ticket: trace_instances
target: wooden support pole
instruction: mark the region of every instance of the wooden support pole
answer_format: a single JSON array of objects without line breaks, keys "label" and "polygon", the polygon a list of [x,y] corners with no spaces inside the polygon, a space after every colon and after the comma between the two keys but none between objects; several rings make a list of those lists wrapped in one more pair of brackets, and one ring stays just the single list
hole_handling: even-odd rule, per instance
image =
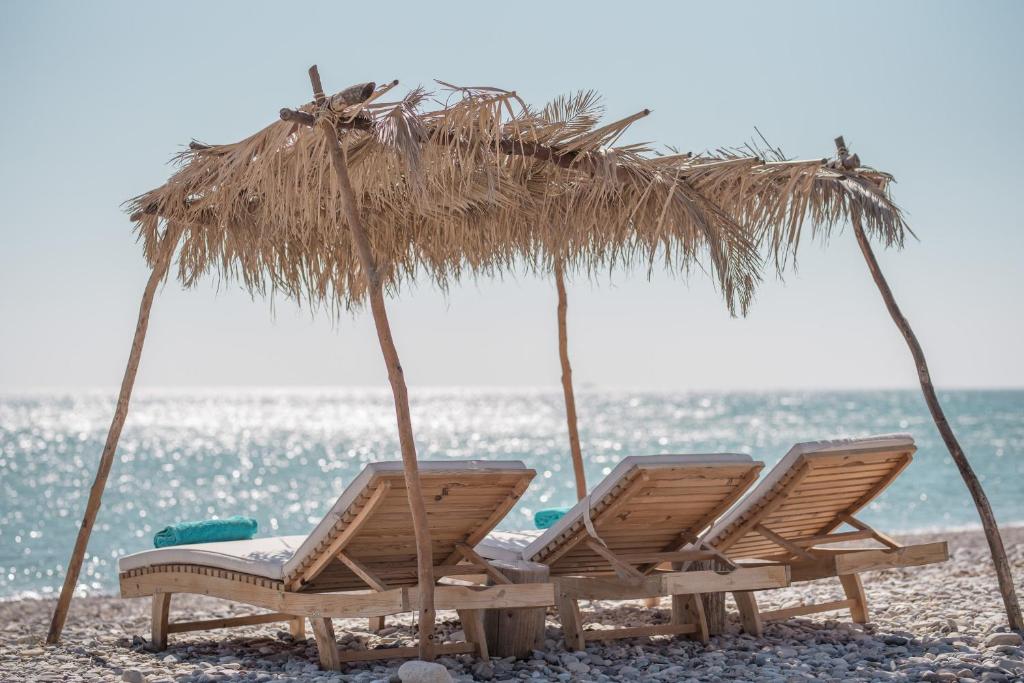
[{"label": "wooden support pole", "polygon": [[342,671],[342,663],[333,626],[332,619],[327,617],[312,617],[310,620],[318,650],[319,659],[321,668],[328,671]]},{"label": "wooden support pole", "polygon": [[[701,592],[700,596],[708,635],[718,635],[724,632],[726,620],[725,593],[719,592]],[[720,572],[730,569],[718,560],[712,559],[686,562],[685,571],[706,571],[711,570]],[[673,563],[673,569],[677,571],[683,571],[683,563]]]},{"label": "wooden support pole", "polygon": [[489,653],[484,624],[484,611],[479,609],[456,610],[457,611],[467,642],[472,643],[476,648],[479,658],[485,662],[490,662]]},{"label": "wooden support pole", "polygon": [[853,601],[853,603],[850,608],[852,621],[856,623],[864,624],[869,621],[869,616],[866,597],[859,574],[850,574],[848,575],[842,575],[838,577],[846,595],[847,599]]},{"label": "wooden support pole", "polygon": [[883,299],[889,314],[904,338],[914,359],[921,388],[926,403],[937,428],[973,499],[981,520],[995,568],[999,588],[1007,615],[1010,628],[1024,631],[1024,620],[1015,590],[1010,566],[994,513],[978,478],[962,449],[944,413],[934,388],[924,353],[909,323],[902,313],[881,270],[862,225],[860,215],[855,212],[850,216],[855,236],[872,277]]},{"label": "wooden support pole", "polygon": [[563,631],[564,641],[564,649],[572,651],[580,651],[585,650],[585,642],[583,630],[582,616],[579,607],[577,598],[566,592],[559,590],[556,584],[556,594],[557,608]]},{"label": "wooden support pole", "polygon": [[763,620],[753,591],[734,591],[733,596],[738,608],[743,629],[747,634],[757,638],[763,637]]},{"label": "wooden support pole", "polygon": [[306,639],[305,624],[305,618],[300,616],[301,617],[293,617],[289,622],[289,632],[293,639],[297,641]]},{"label": "wooden support pole", "polygon": [[562,372],[561,379],[563,390],[571,457],[575,476],[577,499],[582,500],[587,494],[587,487],[579,437],[571,367],[568,352],[567,329],[567,298],[564,278],[563,263],[556,259],[554,269],[558,298],[557,310],[559,353]]},{"label": "wooden support pole", "polygon": [[[338,184],[344,213],[356,246],[359,260],[367,281],[367,292],[381,350],[384,357],[393,394],[405,479],[416,544],[419,591],[419,658],[428,661],[433,658],[435,630],[433,556],[426,510],[421,487],[406,382],[392,334],[383,297],[383,285],[365,226],[362,221],[349,175],[346,154],[339,142],[338,131],[329,119],[323,117],[320,121]],[[322,104],[325,100],[315,64],[309,71],[317,102]]]},{"label": "wooden support pole", "polygon": [[709,641],[709,629],[706,618],[701,594],[681,594],[672,596],[671,611],[671,622],[678,625],[691,624],[696,627],[691,637],[706,645]]},{"label": "wooden support pole", "polygon": [[164,651],[167,647],[169,628],[169,611],[172,597],[171,593],[156,592],[152,597],[151,606],[151,648],[155,651]]},{"label": "wooden support pole", "polygon": [[79,576],[90,536],[101,504],[101,500],[126,418],[144,344],[151,309],[157,288],[165,276],[183,228],[182,224],[170,224],[162,240],[160,251],[144,291],[128,361],[121,385],[114,414],[87,503],[84,515],[68,565],[63,586],[53,614],[46,641],[51,645],[59,641]]}]

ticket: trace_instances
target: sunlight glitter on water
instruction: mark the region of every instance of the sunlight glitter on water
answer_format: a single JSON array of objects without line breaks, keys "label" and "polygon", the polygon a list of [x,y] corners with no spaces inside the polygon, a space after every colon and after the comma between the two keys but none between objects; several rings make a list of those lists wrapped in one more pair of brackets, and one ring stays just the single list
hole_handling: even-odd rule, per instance
[{"label": "sunlight glitter on water", "polygon": [[[116,584],[116,557],[151,546],[153,533],[171,522],[242,513],[257,518],[262,535],[306,533],[366,463],[400,458],[390,394],[384,390],[217,390],[140,392],[134,400],[83,571],[83,591],[110,591]],[[975,512],[916,392],[729,393],[697,394],[581,390],[578,397],[582,443],[591,487],[624,456],[672,452],[744,452],[773,465],[795,441],[909,430],[920,446],[913,466],[864,515],[891,531],[975,524]],[[0,596],[52,592],[60,583],[114,407],[112,392],[0,395]],[[434,389],[413,391],[413,414],[420,459],[521,459],[539,472],[525,497],[501,525],[503,529],[529,527],[535,509],[570,503],[575,498],[559,390]],[[982,476],[998,516],[1006,523],[1024,518],[1024,392],[952,392],[944,398],[966,450]]]}]

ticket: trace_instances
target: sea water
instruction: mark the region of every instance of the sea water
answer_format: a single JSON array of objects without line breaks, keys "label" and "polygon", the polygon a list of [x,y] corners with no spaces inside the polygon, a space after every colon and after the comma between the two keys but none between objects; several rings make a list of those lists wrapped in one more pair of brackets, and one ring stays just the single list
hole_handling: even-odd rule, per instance
[{"label": "sea water", "polygon": [[[261,535],[306,534],[366,463],[399,458],[393,405],[388,391],[303,389],[299,390],[212,390],[139,392],[134,399],[92,537],[79,588],[82,593],[115,592],[118,556],[152,547],[153,534],[168,523],[240,514],[257,518]],[[917,391],[721,393],[681,393],[581,390],[577,396],[582,446],[589,485],[594,486],[624,456],[663,453],[745,452],[771,466],[797,441],[909,431],[919,448],[911,467],[861,515],[889,532],[975,526],[979,518]],[[0,598],[50,594],[59,589],[114,409],[114,392],[0,394]],[[527,493],[500,526],[507,529],[530,528],[534,510],[573,503],[575,496],[561,394],[558,389],[412,389],[413,419],[420,459],[519,459],[539,473]],[[1003,524],[1024,521],[1024,391],[955,391],[941,395],[947,413]]]}]

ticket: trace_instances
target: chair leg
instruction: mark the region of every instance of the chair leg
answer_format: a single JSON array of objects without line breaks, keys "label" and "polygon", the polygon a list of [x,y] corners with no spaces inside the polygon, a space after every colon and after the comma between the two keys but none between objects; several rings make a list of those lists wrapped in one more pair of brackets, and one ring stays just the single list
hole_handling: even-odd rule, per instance
[{"label": "chair leg", "polygon": [[839,578],[847,598],[854,601],[854,605],[850,606],[851,617],[853,622],[862,624],[869,622],[869,616],[866,597],[859,574],[851,574],[849,575],[841,575]]},{"label": "chair leg", "polygon": [[342,665],[331,618],[319,617],[310,618],[318,650],[321,669],[335,671],[341,671]]},{"label": "chair leg", "polygon": [[763,637],[763,624],[754,592],[750,591],[734,591],[733,595],[738,607],[743,628],[746,633],[755,637]]},{"label": "chair leg", "polygon": [[289,621],[289,632],[294,640],[303,640],[306,638],[305,627],[305,617],[295,617]]},{"label": "chair leg", "polygon": [[490,661],[487,642],[484,627],[484,615],[483,610],[473,609],[457,610],[467,641],[475,645],[480,659],[486,662]]},{"label": "chair leg", "polygon": [[672,596],[672,624],[694,624],[697,630],[689,637],[704,644],[709,643],[709,632],[703,604],[700,594],[681,594]]},{"label": "chair leg", "polygon": [[557,597],[559,617],[562,625],[566,649],[572,651],[580,651],[585,649],[585,640],[583,636],[582,619],[577,599],[560,591]]},{"label": "chair leg", "polygon": [[369,617],[369,630],[373,632],[379,632],[385,628],[385,616],[380,616],[376,617]]},{"label": "chair leg", "polygon": [[172,594],[157,592],[152,595],[152,609],[151,646],[153,650],[160,651],[165,650],[167,646],[169,610]]}]

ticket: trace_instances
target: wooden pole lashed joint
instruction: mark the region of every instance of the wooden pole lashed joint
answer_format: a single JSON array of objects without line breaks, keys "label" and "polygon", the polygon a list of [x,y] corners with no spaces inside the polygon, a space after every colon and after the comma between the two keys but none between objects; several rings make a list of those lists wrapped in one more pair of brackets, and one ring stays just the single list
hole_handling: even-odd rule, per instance
[{"label": "wooden pole lashed joint", "polygon": [[[417,552],[417,569],[420,594],[419,629],[419,658],[430,661],[434,654],[435,622],[433,557],[430,532],[420,479],[406,382],[392,334],[383,297],[383,285],[351,182],[345,152],[339,142],[336,123],[328,117],[320,117],[317,124],[322,128],[338,184],[344,214],[355,243],[359,260],[367,281],[367,292],[381,350],[384,357],[393,394],[403,466]],[[317,103],[323,107],[328,101],[323,92],[317,68],[314,64],[309,73]],[[365,86],[361,86],[359,93],[365,92]]]},{"label": "wooden pole lashed joint", "polygon": [[281,108],[279,114],[280,118],[285,121],[294,122],[303,125],[311,127],[316,124],[316,118],[311,114],[297,110],[286,108]]},{"label": "wooden pole lashed joint", "polygon": [[852,170],[858,168],[860,164],[859,156],[855,154],[850,155],[843,136],[838,136],[834,141],[837,148],[837,159],[827,164],[833,168],[845,170]]},{"label": "wooden pole lashed joint", "polygon": [[[999,589],[1007,615],[1010,628],[1019,631],[1024,629],[1024,620],[1013,581],[1011,569],[995,516],[985,491],[957,439],[938,399],[923,350],[910,324],[899,307],[879,265],[863,227],[860,214],[854,212],[850,217],[856,239],[874,282],[882,297],[890,316],[904,338],[914,360],[921,389],[928,409],[950,455],[961,475],[977,509],[991,554],[996,574]],[[846,151],[844,139],[840,137],[835,140],[841,156]]]},{"label": "wooden pole lashed joint", "polygon": [[325,100],[325,94],[321,79],[319,74],[317,65],[312,65],[308,70],[308,74],[310,79],[315,103],[322,106]]},{"label": "wooden pole lashed joint", "polygon": [[376,83],[372,81],[351,86],[343,90],[329,98],[326,104],[334,110],[339,112],[347,107],[364,102],[372,96],[376,88]]},{"label": "wooden pole lashed joint", "polygon": [[554,270],[558,299],[557,313],[559,354],[562,372],[561,379],[563,390],[571,457],[574,471],[577,500],[581,500],[587,496],[587,486],[579,436],[571,366],[568,352],[567,329],[567,298],[563,265],[560,260],[555,260]]},{"label": "wooden pole lashed joint", "polygon": [[[329,97],[326,96],[315,65],[309,71],[314,97],[314,102],[319,108],[321,113],[341,114],[349,107],[366,101],[373,95],[376,88],[376,82],[369,82],[353,85]],[[279,112],[280,119],[311,127],[316,126],[318,118],[317,114],[286,108],[282,108]],[[359,114],[348,119],[335,122],[336,127],[363,130],[372,129],[372,121],[367,115]]]},{"label": "wooden pole lashed joint", "polygon": [[90,537],[100,508],[104,490],[115,456],[121,433],[125,422],[146,336],[151,309],[157,288],[166,275],[174,252],[183,230],[183,224],[171,223],[162,240],[157,258],[143,294],[129,357],[120,388],[114,414],[87,502],[83,518],[67,568],[64,582],[51,621],[46,640],[51,645],[59,641],[78,580]]}]

